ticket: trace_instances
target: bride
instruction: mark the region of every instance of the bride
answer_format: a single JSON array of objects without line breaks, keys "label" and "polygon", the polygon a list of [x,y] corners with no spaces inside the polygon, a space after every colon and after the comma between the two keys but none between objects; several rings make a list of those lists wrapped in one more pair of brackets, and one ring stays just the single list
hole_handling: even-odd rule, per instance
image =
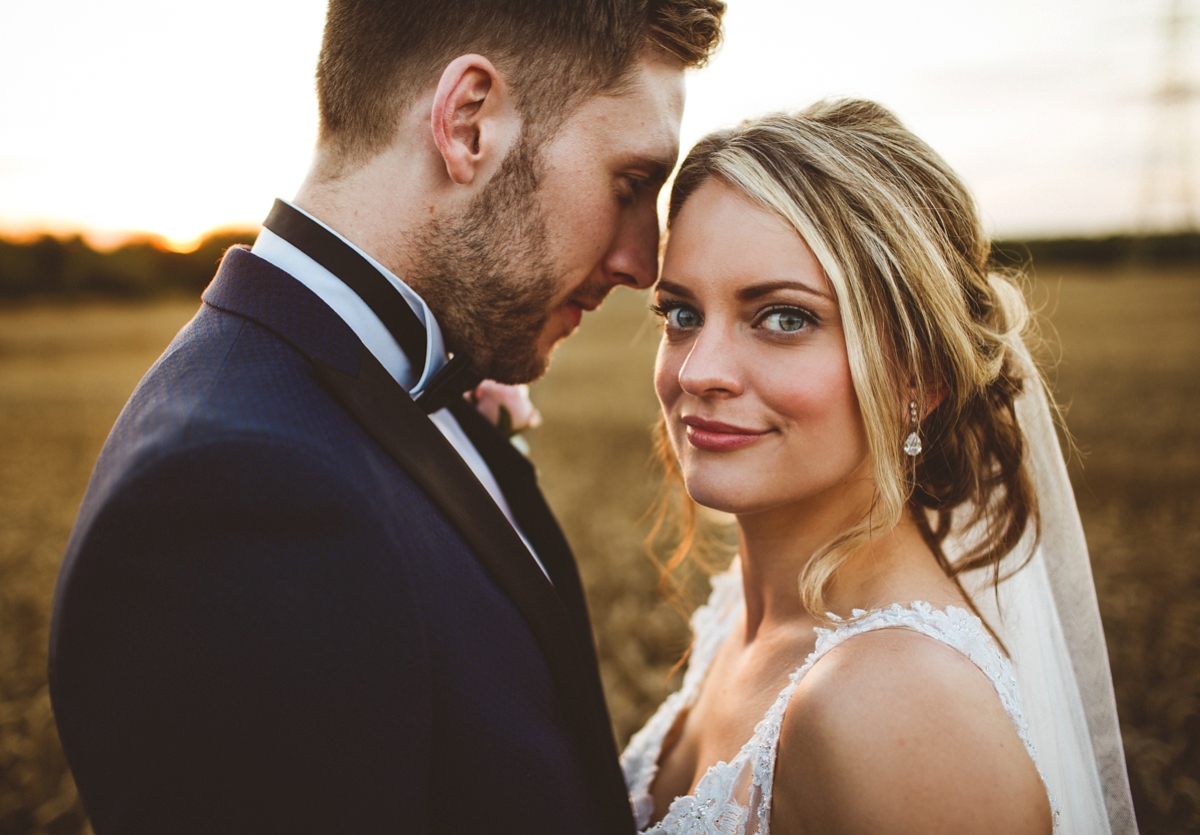
[{"label": "bride", "polygon": [[843,100],[818,104],[798,115],[773,115],[703,139],[683,163],[670,198],[670,239],[654,303],[665,329],[655,373],[673,472],[696,503],[736,515],[739,556],[693,619],[694,640],[684,684],[630,742],[622,760],[639,828],[651,833],[963,833],[1136,832],[1086,548],[1040,379],[1021,341],[1027,313],[1018,288],[987,270],[989,249],[967,189],[941,159],[877,104]]}]

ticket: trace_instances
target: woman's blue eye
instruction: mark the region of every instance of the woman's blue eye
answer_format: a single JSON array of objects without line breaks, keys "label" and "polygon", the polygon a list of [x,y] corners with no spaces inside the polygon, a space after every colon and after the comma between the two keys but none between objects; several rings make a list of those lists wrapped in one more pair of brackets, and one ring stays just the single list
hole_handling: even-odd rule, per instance
[{"label": "woman's blue eye", "polygon": [[785,309],[771,312],[762,320],[762,324],[768,329],[787,333],[799,331],[811,322],[801,311]]},{"label": "woman's blue eye", "polygon": [[650,307],[655,313],[663,318],[668,329],[689,329],[701,326],[703,322],[702,316],[694,309],[684,304],[676,302],[667,302],[662,304],[654,304]]},{"label": "woman's blue eye", "polygon": [[679,328],[686,329],[696,327],[701,324],[701,318],[697,312],[688,308],[682,307],[676,307],[666,311],[665,316],[668,326],[675,328]]}]

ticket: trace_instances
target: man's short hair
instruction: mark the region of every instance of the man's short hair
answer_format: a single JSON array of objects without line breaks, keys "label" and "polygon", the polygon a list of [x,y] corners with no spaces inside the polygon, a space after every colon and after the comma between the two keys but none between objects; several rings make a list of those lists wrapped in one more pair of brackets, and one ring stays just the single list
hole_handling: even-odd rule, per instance
[{"label": "man's short hair", "polygon": [[445,66],[460,54],[477,53],[489,58],[509,82],[526,130],[537,126],[543,136],[553,131],[577,104],[594,94],[616,89],[648,48],[690,67],[703,65],[717,46],[725,4],[720,0],[330,0],[317,74],[321,142],[345,161],[368,159],[392,142],[400,114],[437,80]]}]

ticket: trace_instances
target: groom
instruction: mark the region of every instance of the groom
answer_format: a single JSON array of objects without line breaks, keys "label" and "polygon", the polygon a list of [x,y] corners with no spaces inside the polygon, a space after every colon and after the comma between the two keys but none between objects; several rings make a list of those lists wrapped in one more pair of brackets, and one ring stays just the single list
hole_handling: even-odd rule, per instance
[{"label": "groom", "polygon": [[63,563],[51,627],[51,691],[62,742],[97,835],[113,833],[631,833],[634,829],[602,694],[583,594],[573,558],[535,483],[532,467],[461,396],[483,376],[516,384],[542,375],[554,347],[617,285],[645,288],[656,278],[656,195],[676,160],[684,68],[703,63],[718,38],[723,3],[716,0],[331,0],[317,77],[322,127],[312,170],[292,203],[276,202],[254,247],[227,252],[202,306],[131,396],[97,463]]}]

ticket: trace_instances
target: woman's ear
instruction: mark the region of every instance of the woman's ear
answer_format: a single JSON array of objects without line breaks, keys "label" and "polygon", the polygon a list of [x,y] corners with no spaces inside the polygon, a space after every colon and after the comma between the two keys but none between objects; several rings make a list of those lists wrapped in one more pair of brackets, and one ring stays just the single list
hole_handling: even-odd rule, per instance
[{"label": "woman's ear", "polygon": [[504,80],[491,62],[479,54],[466,54],[455,59],[444,69],[435,92],[431,116],[431,125],[434,141],[445,162],[447,173],[454,183],[462,185],[471,184],[483,169],[490,168],[489,163],[507,153],[510,136],[515,135],[514,126],[519,130],[519,119]]},{"label": "woman's ear", "polygon": [[924,392],[923,397],[918,398],[916,379],[910,379],[907,388],[904,402],[900,405],[902,416],[902,421],[907,424],[911,420],[910,409],[910,402],[915,404],[918,420],[924,420],[943,402],[947,394],[946,388],[940,385],[928,388]]},{"label": "woman's ear", "polygon": [[926,391],[925,396],[925,400],[922,406],[921,420],[927,418],[931,412],[935,410],[944,400],[947,392],[944,387],[939,386]]}]

